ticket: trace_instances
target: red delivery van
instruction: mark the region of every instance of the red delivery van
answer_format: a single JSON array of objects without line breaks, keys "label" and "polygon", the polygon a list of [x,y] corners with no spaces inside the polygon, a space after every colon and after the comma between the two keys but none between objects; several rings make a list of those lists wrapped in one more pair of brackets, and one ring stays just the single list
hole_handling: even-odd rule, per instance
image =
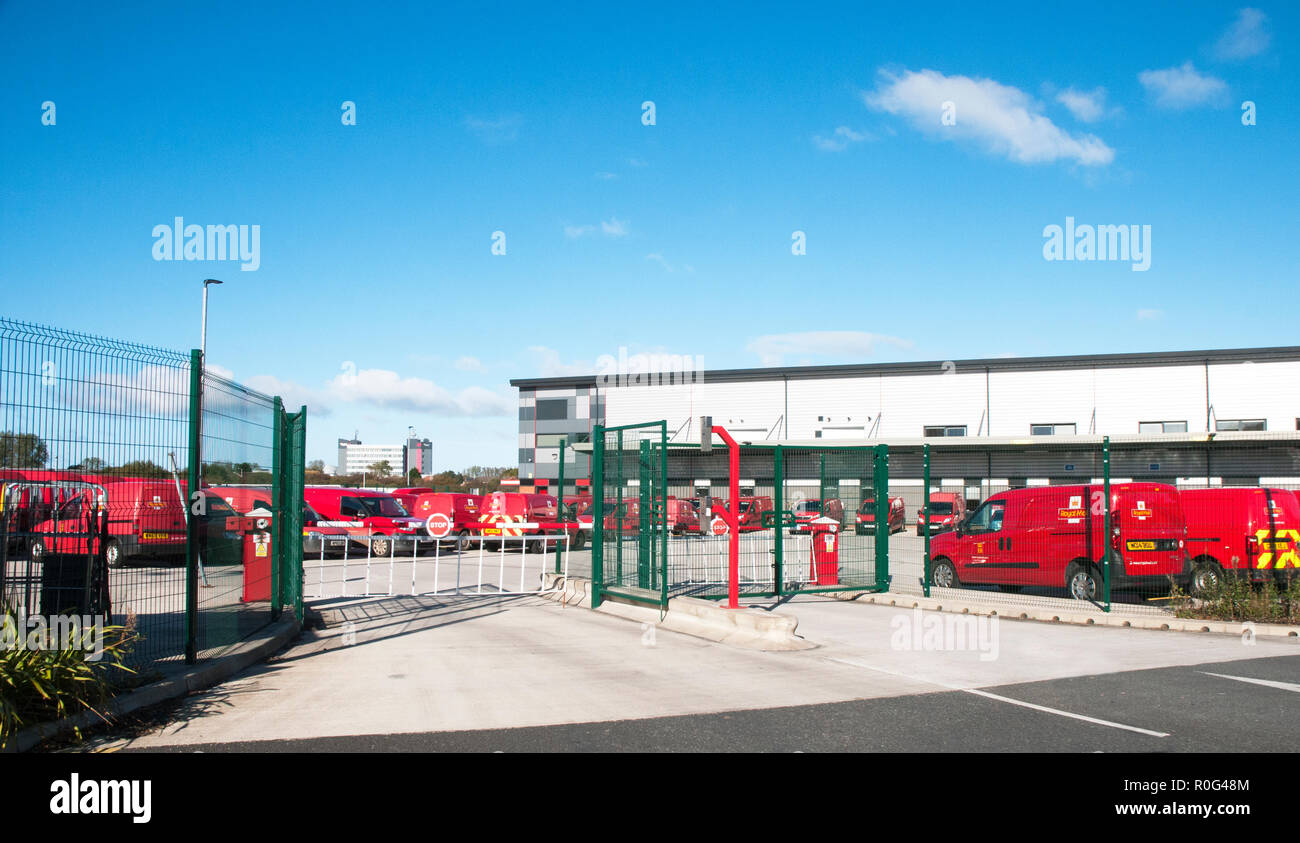
[{"label": "red delivery van", "polygon": [[1252,583],[1286,577],[1300,568],[1300,501],[1292,491],[1276,488],[1231,487],[1181,491],[1180,495],[1187,524],[1187,547],[1192,566],[1190,589],[1194,592],[1203,591],[1213,586],[1224,573],[1248,578]]},{"label": "red delivery van", "polygon": [[[773,499],[769,496],[741,496],[736,510],[741,532],[746,532],[764,529],[762,522],[762,513],[774,511]],[[731,508],[728,501],[726,507],[730,512]]]},{"label": "red delivery van", "polygon": [[[320,515],[304,501],[302,516],[303,552],[305,557],[319,557],[322,553],[332,556],[344,556],[350,539],[346,528],[319,526]],[[237,512],[244,515],[259,511],[272,512],[271,489],[265,486],[233,487],[210,487],[207,492],[219,496]]]},{"label": "red delivery van", "polygon": [[[101,505],[107,509],[107,531],[109,536],[104,551],[109,567],[121,567],[127,559],[138,557],[183,560],[186,549],[186,522],[175,482],[149,480],[144,481],[121,481],[103,484],[104,500],[101,504],[98,492],[92,487],[75,494],[60,507],[54,517],[35,526],[34,533],[41,534],[33,540],[32,552],[35,559],[48,552],[74,554],[87,552],[86,526],[89,513],[98,513]],[[236,530],[238,514],[221,498],[205,490],[205,514],[199,517],[200,557],[207,564],[229,564],[239,561],[242,535]]]},{"label": "red delivery van", "polygon": [[1101,566],[1107,547],[1112,550],[1111,588],[1162,586],[1171,579],[1185,583],[1190,572],[1186,552],[1187,529],[1178,492],[1172,485],[1153,483],[1124,483],[1111,486],[1112,535],[1104,536],[1106,506],[1101,485],[1032,487],[1006,491],[990,497],[953,530],[941,533],[931,539],[932,582],[938,586],[995,585],[1012,592],[1028,586],[1066,588],[1076,599],[1097,600],[1103,593]]},{"label": "red delivery van", "polygon": [[[434,493],[424,490],[409,509],[412,515],[423,520],[427,534],[441,538],[454,538],[461,549],[468,547],[477,528],[482,510],[483,496],[464,493]],[[436,536],[435,525],[430,524],[434,514],[440,514],[447,517],[449,532],[442,536]]]},{"label": "red delivery van", "polygon": [[[872,492],[861,502],[855,517],[855,534],[861,535],[875,532],[875,500]],[[888,496],[888,526],[890,534],[901,531],[905,529],[905,505],[902,497]]]},{"label": "red delivery van", "polygon": [[[560,522],[557,497],[547,494],[496,491],[484,496],[480,510],[480,526],[479,533],[483,536],[507,536],[568,534],[571,545],[581,538],[581,532],[576,522]],[[526,542],[526,551],[531,552],[544,552],[548,545],[543,539]],[[528,527],[510,527],[511,523],[533,525]]]},{"label": "red delivery van", "polygon": [[304,490],[305,501],[325,519],[317,523],[322,526],[341,527],[356,539],[369,542],[369,549],[373,555],[383,557],[392,555],[395,549],[413,549],[416,537],[425,537],[422,520],[410,516],[398,500],[389,494],[353,488],[327,487],[312,486]]},{"label": "red delivery van", "polygon": [[811,532],[811,522],[815,519],[825,517],[833,520],[842,525],[843,521],[844,509],[842,501],[837,498],[830,498],[824,502],[820,500],[802,500],[794,503],[792,511],[795,522],[789,531],[793,534],[798,533]]},{"label": "red delivery van", "polygon": [[931,535],[950,529],[965,518],[966,512],[966,503],[963,494],[947,492],[932,492],[930,498],[929,515],[927,519],[924,505],[917,513],[917,536],[923,535],[923,522],[928,520]]}]

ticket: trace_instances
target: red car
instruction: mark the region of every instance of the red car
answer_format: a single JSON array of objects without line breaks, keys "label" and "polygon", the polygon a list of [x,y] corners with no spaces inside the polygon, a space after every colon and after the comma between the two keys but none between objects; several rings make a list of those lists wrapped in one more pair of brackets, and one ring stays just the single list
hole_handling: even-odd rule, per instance
[{"label": "red car", "polygon": [[[858,509],[855,519],[855,534],[861,535],[874,533],[876,528],[875,500],[873,494],[863,499]],[[905,530],[905,505],[902,497],[888,496],[888,526],[890,534]]]},{"label": "red car", "polygon": [[966,512],[965,500],[962,494],[947,492],[932,492],[930,498],[929,515],[927,520],[924,506],[918,510],[916,531],[918,536],[923,535],[923,523],[928,520],[931,535],[950,529],[965,518]]},{"label": "red car", "polygon": [[1013,592],[1028,586],[1066,588],[1075,599],[1097,600],[1103,592],[1101,566],[1107,547],[1112,550],[1111,587],[1158,586],[1170,581],[1185,582],[1190,572],[1186,549],[1187,528],[1179,494],[1173,486],[1159,483],[1125,483],[1111,486],[1112,535],[1104,536],[1106,504],[1102,485],[1018,488],[992,496],[952,530],[939,534],[931,540],[932,583],[940,587],[992,584]]},{"label": "red car", "polygon": [[829,498],[824,503],[820,500],[802,500],[795,503],[792,511],[795,522],[790,530],[791,534],[811,532],[811,522],[816,519],[824,517],[834,520],[838,524],[843,524],[844,509],[842,501],[837,498]]},{"label": "red car", "polygon": [[391,495],[356,488],[314,487],[305,488],[304,500],[325,519],[318,522],[321,526],[342,527],[357,540],[369,542],[370,551],[376,556],[385,557],[393,554],[397,543],[413,548],[416,537],[424,537],[423,521],[410,516],[398,500]]},{"label": "red car", "polygon": [[1241,488],[1185,490],[1180,493],[1188,528],[1187,545],[1193,568],[1190,587],[1195,592],[1203,591],[1213,586],[1226,571],[1258,583],[1275,577],[1281,578],[1300,567],[1300,501],[1292,491],[1275,488]]}]

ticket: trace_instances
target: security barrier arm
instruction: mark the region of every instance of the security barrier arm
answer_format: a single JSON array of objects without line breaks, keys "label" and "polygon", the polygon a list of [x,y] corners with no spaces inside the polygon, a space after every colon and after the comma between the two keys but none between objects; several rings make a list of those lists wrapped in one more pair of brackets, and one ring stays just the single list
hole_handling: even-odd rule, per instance
[{"label": "security barrier arm", "polygon": [[723,427],[714,425],[710,431],[719,437],[726,443],[729,453],[729,508],[719,508],[719,513],[729,528],[729,569],[728,608],[738,609],[739,527],[738,509],[739,505],[739,447],[737,443]]}]

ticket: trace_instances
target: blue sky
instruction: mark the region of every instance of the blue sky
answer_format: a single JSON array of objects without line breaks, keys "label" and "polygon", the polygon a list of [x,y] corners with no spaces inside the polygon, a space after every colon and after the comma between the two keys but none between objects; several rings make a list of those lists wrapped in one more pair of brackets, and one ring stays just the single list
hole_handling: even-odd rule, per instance
[{"label": "blue sky", "polygon": [[[436,468],[516,461],[513,378],[588,371],[601,355],[658,351],[704,357],[706,368],[1296,344],[1298,132],[1297,13],[1292,5],[1094,3],[1070,12],[1033,4],[927,6],[925,12],[862,5],[572,6],[330,4],[225,4],[215,7],[0,2],[0,272],[6,316],[176,348],[197,346],[202,278],[225,280],[212,296],[208,359],[241,381],[310,405],[309,457],[334,461],[334,439],[358,429],[364,442],[396,442],[410,424],[434,440]],[[1151,226],[1150,269],[1135,273],[1129,261],[1045,261],[1043,229],[1069,217],[1081,224]],[[154,260],[154,228],[180,215],[188,224],[259,225],[260,267],[248,272],[232,261]],[[342,125],[342,102],[356,103],[356,125]],[[506,255],[491,254],[493,231],[505,232]],[[792,255],[792,232],[805,232],[806,254]],[[1256,125],[1242,125],[1244,100],[1255,102]],[[941,102],[953,102],[954,125],[943,125]],[[654,101],[654,125],[643,124],[643,102]]]}]

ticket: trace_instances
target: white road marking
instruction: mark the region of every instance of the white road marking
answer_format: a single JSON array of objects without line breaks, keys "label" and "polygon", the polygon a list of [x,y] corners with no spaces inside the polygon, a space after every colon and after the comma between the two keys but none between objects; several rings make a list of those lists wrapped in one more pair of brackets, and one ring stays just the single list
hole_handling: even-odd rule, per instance
[{"label": "white road marking", "polygon": [[854,660],[831,657],[827,656],[828,660],[863,668],[899,677],[932,684],[937,686],[1039,711],[1095,724],[1134,732],[1160,738],[1168,737],[1170,734],[1091,717],[1035,704],[972,688],[969,688],[892,671]]},{"label": "white road marking", "polygon": [[1201,671],[1206,675],[1269,687],[1300,693],[1300,684],[1282,682],[1278,681],[1260,679],[1212,673]]}]

